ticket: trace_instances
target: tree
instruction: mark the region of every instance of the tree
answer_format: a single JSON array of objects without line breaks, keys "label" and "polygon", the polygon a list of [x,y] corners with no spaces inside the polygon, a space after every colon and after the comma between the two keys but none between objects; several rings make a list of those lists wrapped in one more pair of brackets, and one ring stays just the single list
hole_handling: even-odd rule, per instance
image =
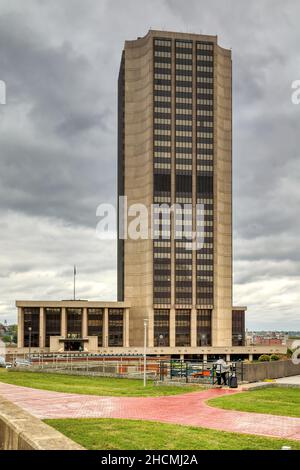
[{"label": "tree", "polygon": [[2,336],[2,338],[1,338],[4,343],[10,343],[11,341],[11,336],[6,334],[7,335]]},{"label": "tree", "polygon": [[12,324],[14,325],[9,325],[8,330],[8,334],[12,337],[12,341],[13,343],[17,343],[17,332],[18,328],[16,324]]}]

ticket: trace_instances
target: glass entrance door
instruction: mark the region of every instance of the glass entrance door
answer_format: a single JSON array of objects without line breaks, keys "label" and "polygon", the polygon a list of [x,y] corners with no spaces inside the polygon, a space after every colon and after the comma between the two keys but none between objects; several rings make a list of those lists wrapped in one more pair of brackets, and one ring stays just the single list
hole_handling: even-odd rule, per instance
[{"label": "glass entrance door", "polygon": [[79,340],[74,340],[70,341],[65,341],[64,344],[64,351],[68,352],[72,351],[77,352],[83,351],[83,342]]}]

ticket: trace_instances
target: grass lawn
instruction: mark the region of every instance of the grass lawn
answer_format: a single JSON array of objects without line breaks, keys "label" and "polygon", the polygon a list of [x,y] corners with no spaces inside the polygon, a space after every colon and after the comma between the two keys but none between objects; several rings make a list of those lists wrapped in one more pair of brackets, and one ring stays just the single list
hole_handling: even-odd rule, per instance
[{"label": "grass lawn", "polygon": [[156,386],[150,381],[145,389],[142,380],[121,379],[115,378],[99,377],[72,376],[57,374],[53,374],[29,372],[9,372],[5,369],[0,369],[0,381],[11,384],[39,389],[70,393],[104,396],[130,396],[134,397],[141,396],[160,396],[175,395],[202,390],[204,387],[194,386],[173,386]]},{"label": "grass lawn", "polygon": [[269,414],[296,417],[300,417],[300,390],[296,388],[266,388],[259,390],[255,390],[248,392],[244,392],[240,394],[212,399],[208,400],[208,404],[212,406],[225,409]]},{"label": "grass lawn", "polygon": [[278,439],[224,432],[201,428],[145,421],[113,419],[62,419],[60,420],[45,420],[45,422],[89,450],[280,450],[283,445],[287,445],[296,450],[300,450],[300,442]]}]

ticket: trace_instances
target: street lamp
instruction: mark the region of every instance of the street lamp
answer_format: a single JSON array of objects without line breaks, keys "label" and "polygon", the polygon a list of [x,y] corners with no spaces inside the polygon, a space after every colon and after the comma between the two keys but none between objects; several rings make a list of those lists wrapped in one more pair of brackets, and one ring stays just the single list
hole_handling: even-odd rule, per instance
[{"label": "street lamp", "polygon": [[146,387],[147,383],[146,371],[147,359],[147,337],[148,323],[148,319],[144,319],[144,387]]},{"label": "street lamp", "polygon": [[31,339],[32,327],[28,327],[29,335],[29,360],[31,360]]}]

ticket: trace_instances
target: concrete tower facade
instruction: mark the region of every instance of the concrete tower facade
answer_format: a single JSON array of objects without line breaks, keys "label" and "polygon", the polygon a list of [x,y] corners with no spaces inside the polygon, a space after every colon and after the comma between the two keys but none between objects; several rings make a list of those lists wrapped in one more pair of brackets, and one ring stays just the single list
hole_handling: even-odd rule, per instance
[{"label": "concrete tower facade", "polygon": [[[144,318],[148,319],[148,347],[194,348],[200,346],[227,347],[232,345],[233,324],[232,285],[232,72],[231,51],[220,47],[215,36],[209,36],[151,30],[145,37],[125,42],[119,74],[119,123],[118,190],[119,196],[126,196],[129,218],[137,213],[140,203],[147,208],[148,235],[136,240],[127,236],[125,219],[119,221],[118,260],[118,300],[130,303],[130,345],[142,347]],[[161,214],[176,203],[183,207],[186,234],[197,233],[203,241],[200,249],[193,249],[184,237],[178,236],[177,215],[171,211],[170,222],[163,222]],[[150,209],[155,205],[163,205],[165,209]]]}]

